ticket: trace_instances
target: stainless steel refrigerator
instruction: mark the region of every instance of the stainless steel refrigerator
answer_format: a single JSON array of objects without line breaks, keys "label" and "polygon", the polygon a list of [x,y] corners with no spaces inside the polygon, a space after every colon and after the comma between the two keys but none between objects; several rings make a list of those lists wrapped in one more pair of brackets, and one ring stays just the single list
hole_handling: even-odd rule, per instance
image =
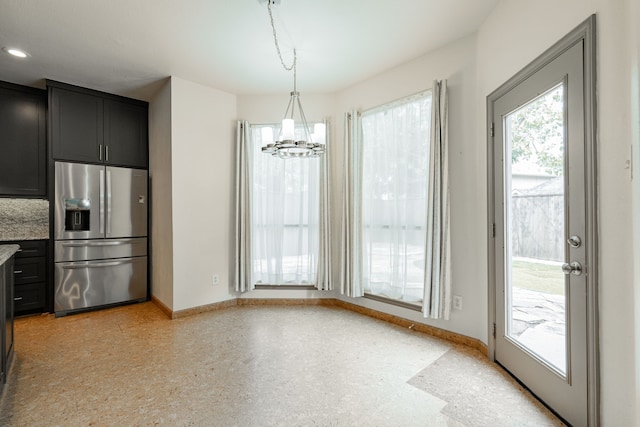
[{"label": "stainless steel refrigerator", "polygon": [[147,262],[148,174],[146,170],[75,163],[55,162],[54,256],[55,267],[54,280],[55,284],[54,309],[57,316],[101,306],[147,299]]}]

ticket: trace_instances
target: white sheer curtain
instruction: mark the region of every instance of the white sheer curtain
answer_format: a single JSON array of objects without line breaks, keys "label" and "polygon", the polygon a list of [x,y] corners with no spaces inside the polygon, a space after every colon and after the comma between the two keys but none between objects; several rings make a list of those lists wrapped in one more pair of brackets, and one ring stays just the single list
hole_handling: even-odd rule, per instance
[{"label": "white sheer curtain", "polygon": [[251,136],[251,127],[248,122],[238,121],[236,137],[235,192],[235,254],[234,283],[236,292],[246,292],[254,289],[254,283],[252,279],[251,250],[251,210],[252,166],[253,142]]},{"label": "white sheer curtain", "polygon": [[450,234],[449,186],[448,169],[448,107],[447,80],[434,81],[433,92],[433,106],[431,123],[431,146],[429,166],[429,187],[427,213],[426,259],[424,297],[422,310],[425,317],[449,319],[451,307],[451,267]]},{"label": "white sheer curtain", "polygon": [[361,279],[362,265],[361,257],[362,239],[361,201],[362,195],[362,126],[359,112],[355,110],[345,114],[344,157],[344,167],[342,203],[342,215],[340,253],[340,272],[341,294],[353,297],[360,297],[364,295],[364,290]]},{"label": "white sheer curtain", "polygon": [[277,285],[315,284],[318,265],[319,230],[319,214],[320,158],[284,159],[262,153],[262,127],[272,127],[274,136],[278,134],[279,129],[269,125],[262,126],[253,125],[252,235],[253,261],[253,278],[256,284]]},{"label": "white sheer curtain", "polygon": [[363,279],[365,292],[408,302],[418,302],[423,300],[427,193],[430,128],[431,92],[426,92],[382,107],[364,112],[362,116],[363,134],[363,171],[362,200],[363,234]]},{"label": "white sheer curtain", "polygon": [[333,290],[331,254],[331,224],[330,220],[331,216],[330,193],[330,175],[332,150],[330,138],[331,132],[329,121],[324,121],[326,132],[326,152],[320,159],[319,218],[319,238],[317,274],[316,288],[319,290]]}]

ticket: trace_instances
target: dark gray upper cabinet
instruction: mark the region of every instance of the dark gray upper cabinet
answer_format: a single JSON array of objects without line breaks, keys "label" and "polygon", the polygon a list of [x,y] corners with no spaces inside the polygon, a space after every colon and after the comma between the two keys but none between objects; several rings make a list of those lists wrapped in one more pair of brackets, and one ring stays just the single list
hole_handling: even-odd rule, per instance
[{"label": "dark gray upper cabinet", "polygon": [[69,160],[84,162],[102,162],[104,149],[103,138],[103,98],[83,93],[52,87],[50,91],[50,106],[52,151],[54,159]]},{"label": "dark gray upper cabinet", "polygon": [[148,164],[148,103],[95,91],[57,82],[47,81],[49,90],[51,142],[53,159],[91,163],[101,163],[118,166],[146,168]]},{"label": "dark gray upper cabinet", "polygon": [[0,196],[23,196],[46,197],[46,91],[0,82]]},{"label": "dark gray upper cabinet", "polygon": [[105,160],[111,164],[143,167],[147,166],[148,151],[147,147],[148,133],[147,119],[149,110],[144,106],[109,99],[104,101],[104,126]]}]

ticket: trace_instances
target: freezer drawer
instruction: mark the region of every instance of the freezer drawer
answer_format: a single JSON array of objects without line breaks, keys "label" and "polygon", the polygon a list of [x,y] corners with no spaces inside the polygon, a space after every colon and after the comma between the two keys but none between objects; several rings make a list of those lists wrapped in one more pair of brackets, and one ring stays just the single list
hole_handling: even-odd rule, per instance
[{"label": "freezer drawer", "polygon": [[147,256],[147,238],[131,238],[129,239],[108,239],[86,240],[64,240],[55,242],[54,258],[55,262],[67,262],[78,261],[99,260],[115,258],[123,258]]},{"label": "freezer drawer", "polygon": [[145,299],[147,294],[147,257],[138,257],[113,260],[72,262],[55,264],[55,285],[54,308],[56,315],[64,314],[69,311],[129,301]]}]

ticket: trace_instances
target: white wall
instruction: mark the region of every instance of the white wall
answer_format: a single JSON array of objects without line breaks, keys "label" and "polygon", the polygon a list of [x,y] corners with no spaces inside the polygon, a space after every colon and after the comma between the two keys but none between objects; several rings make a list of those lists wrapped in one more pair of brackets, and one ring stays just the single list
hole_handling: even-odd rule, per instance
[{"label": "white wall", "polygon": [[[634,377],[636,363],[634,338],[636,329],[633,300],[633,244],[629,234],[632,227],[631,187],[629,171],[626,167],[630,143],[629,74],[627,14],[628,0],[568,0],[560,2],[553,0],[541,0],[534,2],[523,0],[502,0],[479,30],[477,56],[479,93],[478,106],[483,105],[487,95],[593,13],[597,13],[598,87],[598,167],[600,264],[599,262],[601,405],[603,426],[634,426],[636,406],[636,395]],[[479,193],[486,194],[485,171],[480,169],[477,175],[468,177],[467,183]],[[476,144],[485,151],[485,112],[476,115],[477,125]],[[486,242],[473,241],[478,256],[486,261]],[[486,202],[483,198],[479,212],[486,212]]]},{"label": "white wall", "polygon": [[[171,146],[173,253],[173,310],[175,311],[235,298],[230,286],[231,245],[230,238],[233,227],[232,215],[233,147],[236,112],[236,99],[234,95],[184,80],[176,77],[171,77],[171,113],[172,133]],[[220,276],[220,284],[212,286],[212,276],[215,272]]]},{"label": "white wall", "polygon": [[152,295],[158,299],[168,307],[173,310],[173,245],[172,204],[171,131],[171,85],[168,78],[149,103],[149,156],[150,164],[149,171],[151,183],[151,240],[150,275]]},{"label": "white wall", "polygon": [[[287,92],[274,95],[238,95],[237,100],[237,109],[238,117],[251,123],[257,124],[280,123],[283,118],[288,103],[290,98]],[[302,105],[308,122],[313,122],[320,121],[327,117],[331,118],[333,112],[335,101],[335,95],[331,94],[319,94],[300,92],[300,100]]]}]

